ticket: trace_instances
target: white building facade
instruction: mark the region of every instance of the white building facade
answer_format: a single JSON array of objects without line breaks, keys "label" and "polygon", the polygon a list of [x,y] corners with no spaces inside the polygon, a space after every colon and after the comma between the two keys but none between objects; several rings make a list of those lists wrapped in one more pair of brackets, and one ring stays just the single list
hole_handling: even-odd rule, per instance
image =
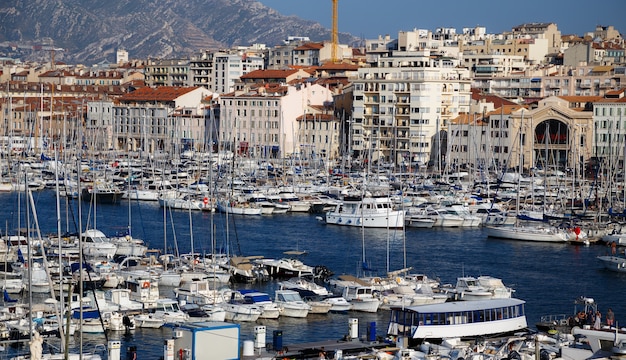
[{"label": "white building facade", "polygon": [[458,59],[445,57],[431,56],[430,49],[420,51],[394,51],[388,56],[381,56],[370,68],[360,68],[358,78],[354,80],[354,95],[353,118],[351,122],[351,150],[354,157],[375,161],[381,160],[396,164],[414,162],[426,163],[437,160],[446,153],[445,148],[441,146],[442,140],[441,131],[447,127],[449,121],[462,113],[468,113],[470,104],[470,83],[469,70],[459,67]]},{"label": "white building facade", "polygon": [[327,88],[317,84],[301,83],[296,86],[290,85],[278,85],[266,86],[262,85],[253,89],[248,88],[234,93],[225,94],[220,97],[221,107],[221,117],[219,133],[220,147],[225,150],[230,150],[243,155],[267,157],[280,157],[300,152],[300,145],[297,141],[298,124],[296,119],[305,113],[308,105],[322,105],[332,100],[332,92]]},{"label": "white building facade", "polygon": [[214,64],[213,71],[213,91],[219,94],[232,92],[234,89],[235,82],[243,75],[255,70],[264,69],[264,59],[260,56],[252,56],[245,54],[216,53],[213,57]]}]

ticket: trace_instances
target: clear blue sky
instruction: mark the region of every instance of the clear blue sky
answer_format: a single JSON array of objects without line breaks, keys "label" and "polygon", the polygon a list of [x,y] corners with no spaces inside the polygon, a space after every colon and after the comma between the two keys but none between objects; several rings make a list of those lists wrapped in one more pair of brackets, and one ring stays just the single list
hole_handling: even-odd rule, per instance
[{"label": "clear blue sky", "polygon": [[[485,26],[488,33],[498,33],[511,30],[516,25],[533,22],[555,22],[562,34],[573,34],[580,35],[594,30],[597,25],[607,26],[613,25],[623,36],[626,32],[626,0],[598,0],[594,1],[570,0],[499,0],[454,0],[446,1],[402,0],[338,0],[338,31],[369,39],[388,34],[395,38],[399,30],[407,31],[415,28],[433,30],[439,27],[447,27],[456,28],[458,34],[464,27]],[[295,15],[301,18],[318,22],[330,29],[332,22],[332,0],[258,0],[263,4],[285,15]]]}]

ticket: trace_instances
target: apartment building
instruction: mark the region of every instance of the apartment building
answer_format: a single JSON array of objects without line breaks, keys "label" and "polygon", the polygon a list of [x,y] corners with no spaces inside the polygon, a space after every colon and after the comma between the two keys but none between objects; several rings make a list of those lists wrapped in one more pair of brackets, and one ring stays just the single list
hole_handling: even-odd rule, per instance
[{"label": "apartment building", "polygon": [[594,133],[593,148],[593,156],[599,160],[605,169],[615,175],[619,168],[623,172],[625,163],[626,135],[626,88],[618,90],[607,92],[603,98],[595,102],[593,108],[593,116],[594,120],[593,129]]},{"label": "apartment building", "polygon": [[358,158],[374,161],[383,161],[397,164],[413,162],[425,163],[445,155],[445,148],[441,146],[440,131],[446,128],[450,120],[457,117],[461,113],[468,113],[470,102],[470,70],[461,67],[458,59],[434,55],[430,50],[417,51],[413,48],[399,41],[399,48],[406,48],[406,51],[396,50],[379,58],[376,64],[358,69],[358,78],[353,79],[354,102],[350,136],[352,155]]},{"label": "apartment building", "polygon": [[264,59],[262,56],[254,55],[248,55],[245,53],[227,53],[219,52],[214,54],[213,91],[219,94],[233,92],[235,83],[241,76],[250,72],[264,68]]},{"label": "apartment building", "polygon": [[496,53],[478,53],[470,51],[467,51],[462,53],[460,57],[462,65],[472,71],[472,76],[475,78],[492,77],[504,77],[523,72],[530,66],[521,55],[508,55]]},{"label": "apartment building", "polygon": [[486,55],[492,54],[497,55],[520,56],[530,64],[540,64],[544,62],[546,56],[550,53],[547,39],[539,38],[503,38],[500,36],[491,36],[484,39],[465,42],[461,41],[458,48],[464,53]]},{"label": "apartment building", "polygon": [[277,45],[270,49],[269,48],[267,59],[267,69],[286,69],[294,65],[294,50],[303,44],[311,42],[308,37],[289,37],[283,44]]},{"label": "apartment building", "polygon": [[512,164],[518,164],[512,159],[513,149],[519,145],[519,129],[514,128],[514,124],[511,120],[511,114],[526,107],[515,104],[507,104],[499,106],[491,111],[475,112],[468,114],[461,114],[451,122],[447,135],[448,164],[453,172],[462,169],[505,169]]},{"label": "apartment building", "polygon": [[293,49],[293,65],[300,66],[308,67],[313,66],[317,66],[321,64],[321,51],[324,47],[323,43],[308,42],[298,46]]},{"label": "apartment building", "polygon": [[116,102],[89,102],[87,116],[87,134],[89,143],[96,149],[106,150],[145,151],[152,153],[156,151],[165,151],[169,152],[187,147],[195,147],[197,151],[205,146],[207,139],[208,119],[205,115],[204,104],[205,99],[213,94],[204,87],[171,87],[163,86],[155,88],[144,87],[119,97]]},{"label": "apartment building", "polygon": [[330,160],[337,159],[339,155],[341,123],[334,115],[333,111],[332,102],[331,104],[320,106],[308,106],[304,114],[296,118],[297,128],[297,134],[298,154],[300,159],[307,160]]},{"label": "apartment building", "polygon": [[161,59],[149,61],[144,68],[145,84],[151,87],[165,86],[184,87],[190,85],[190,61],[187,59]]},{"label": "apartment building", "polygon": [[210,51],[205,51],[200,54],[192,57],[189,65],[191,86],[197,87],[201,86],[213,92],[214,60],[214,53]]},{"label": "apartment building", "polygon": [[527,23],[521,24],[512,28],[511,32],[504,32],[503,34],[506,38],[519,39],[529,39],[538,40],[543,39],[547,41],[547,53],[556,53],[560,51],[561,47],[561,33],[556,23],[545,23],[533,22],[531,23]]},{"label": "apartment building", "polygon": [[262,84],[275,83],[284,84],[294,82],[300,82],[310,77],[310,73],[302,69],[284,69],[282,70],[255,70],[241,76],[235,83],[234,87],[236,90],[240,90],[247,86],[254,84]]},{"label": "apartment building", "polygon": [[332,100],[333,93],[327,88],[323,86],[306,82],[302,82],[294,84],[264,83],[251,84],[232,93],[220,95],[220,108],[221,116],[219,134],[220,148],[233,151],[247,156],[262,157],[282,157],[287,155],[300,153],[300,147],[297,136],[298,127],[297,118],[303,115],[310,106],[317,105],[323,106]]},{"label": "apartment building", "polygon": [[529,68],[522,74],[513,74],[506,76],[474,77],[472,81],[472,87],[478,89],[482,92],[497,95],[515,101],[520,101],[524,99],[531,101],[551,96],[602,96],[608,91],[617,90],[626,85],[626,66],[609,65],[605,66],[599,65],[589,65],[576,67],[556,66],[549,66]]},{"label": "apartment building", "polygon": [[22,142],[27,138],[34,138],[30,143],[36,147],[24,149],[32,153],[39,153],[57,148],[64,149],[68,146],[75,147],[79,141],[77,136],[84,114],[84,103],[83,99],[69,97],[63,98],[19,97],[21,98],[0,98],[0,135],[7,139],[14,139]]}]

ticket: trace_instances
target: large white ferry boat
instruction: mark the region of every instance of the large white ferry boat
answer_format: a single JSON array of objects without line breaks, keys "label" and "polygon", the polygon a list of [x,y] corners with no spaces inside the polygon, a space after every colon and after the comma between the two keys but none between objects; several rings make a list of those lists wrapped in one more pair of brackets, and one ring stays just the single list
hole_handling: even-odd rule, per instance
[{"label": "large white ferry boat", "polygon": [[388,328],[388,335],[407,338],[411,341],[433,339],[462,338],[472,338],[489,335],[513,333],[527,328],[527,322],[524,309],[525,301],[514,298],[498,299],[474,301],[459,301],[428,305],[405,307],[395,307],[391,309],[391,316]]}]

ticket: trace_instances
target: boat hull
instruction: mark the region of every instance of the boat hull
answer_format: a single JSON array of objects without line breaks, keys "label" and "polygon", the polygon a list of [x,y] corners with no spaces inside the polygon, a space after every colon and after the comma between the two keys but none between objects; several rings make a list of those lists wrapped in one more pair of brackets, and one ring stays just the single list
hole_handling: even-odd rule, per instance
[{"label": "boat hull", "polygon": [[626,273],[626,258],[614,256],[599,256],[598,258],[606,269],[617,272]]},{"label": "boat hull", "polygon": [[486,228],[488,237],[493,237],[514,240],[541,242],[549,242],[564,243],[567,241],[567,237],[564,233],[552,231],[547,229],[545,231],[533,228],[517,227],[507,227],[509,226],[496,227],[488,226]]}]

